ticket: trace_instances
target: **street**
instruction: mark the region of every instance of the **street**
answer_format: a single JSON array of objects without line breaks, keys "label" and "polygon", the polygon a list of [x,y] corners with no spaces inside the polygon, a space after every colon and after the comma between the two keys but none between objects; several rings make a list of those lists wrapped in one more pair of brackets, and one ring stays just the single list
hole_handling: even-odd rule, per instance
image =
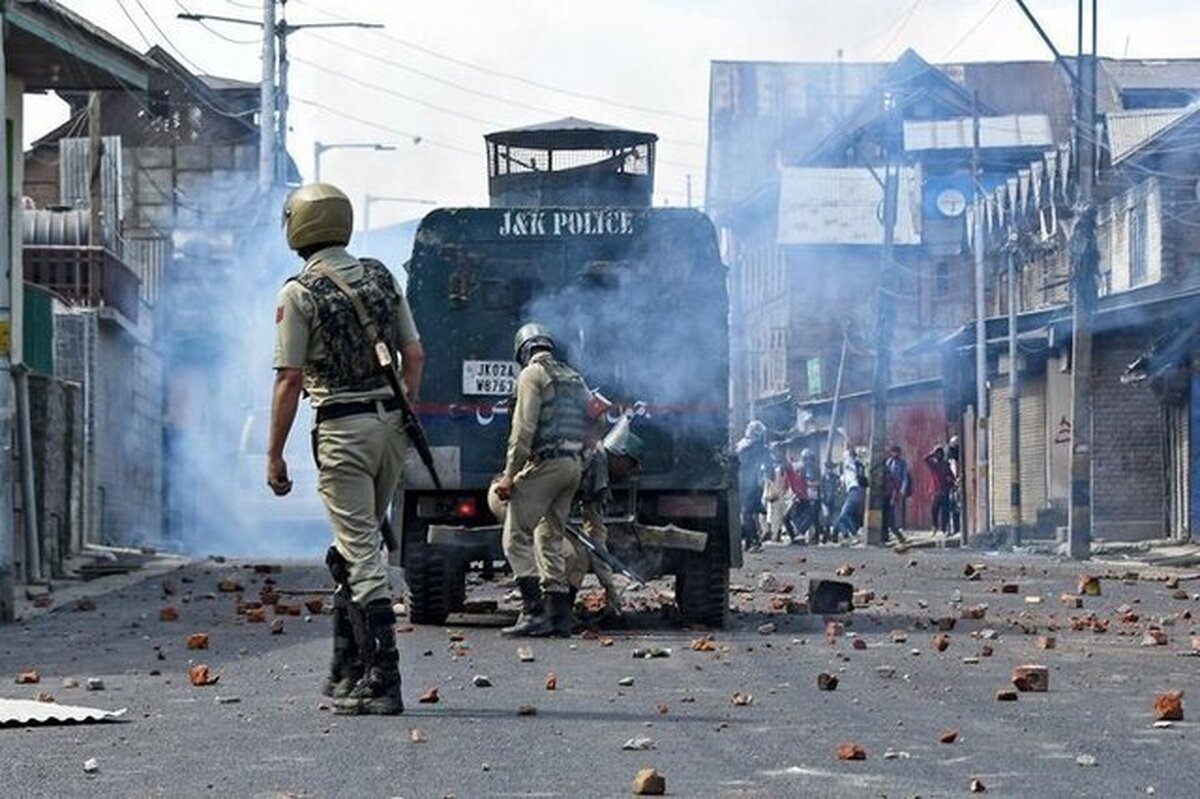
[{"label": "street", "polygon": [[[88,585],[96,609],[79,611],[74,600],[0,630],[1,696],[27,699],[46,691],[61,703],[129,710],[120,723],[4,729],[0,738],[6,796],[622,796],[640,768],[653,767],[665,777],[669,796],[942,796],[966,794],[977,779],[988,794],[1010,796],[1194,796],[1198,742],[1192,719],[1155,726],[1155,694],[1195,686],[1198,660],[1191,656],[1198,582],[1167,583],[1170,572],[1113,562],[1065,563],[1043,556],[918,549],[907,551],[771,546],[733,574],[731,626],[711,633],[682,629],[654,609],[669,581],[626,597],[644,608],[633,629],[559,640],[515,641],[499,638],[499,617],[475,617],[443,628],[398,626],[407,710],[401,718],[336,717],[318,692],[330,654],[327,618],[283,615],[283,634],[271,634],[272,610],[258,624],[236,613],[237,594],[218,590],[222,579],[240,582],[245,600],[255,600],[268,577],[281,590],[327,587],[328,576],[314,564],[287,562],[277,574],[261,574],[239,562],[195,561],[163,575],[135,577],[106,592],[106,578]],[[810,577],[844,579],[875,597],[828,637],[821,616],[766,612],[804,594]],[[998,702],[1014,667],[1027,663],[1049,666],[1049,691]],[[1080,610],[1064,603],[1084,571],[1101,577],[1102,595],[1083,597]],[[218,683],[194,688],[187,675],[192,664],[207,663]],[[1107,631],[1072,631],[1070,617],[1108,620]],[[839,761],[834,750],[847,742],[861,745],[866,760]],[[473,588],[470,599],[503,598],[504,589],[489,584]],[[210,635],[209,649],[188,651],[184,639],[197,631]],[[1143,635],[1159,624],[1169,643],[1145,647]],[[950,629],[942,652],[933,642],[941,618]],[[818,689],[821,672],[838,677],[836,691]],[[39,684],[14,684],[27,668],[39,671]],[[634,658],[635,650],[670,649],[667,657]],[[167,604],[180,610],[176,621],[159,619]],[[518,645],[532,648],[534,662],[519,660]],[[85,690],[90,677],[102,678],[104,691]],[[283,594],[281,602],[301,604],[310,596]],[[1054,649],[1037,647],[1043,635],[1056,636]],[[436,705],[417,701],[436,687]],[[492,687],[475,687],[475,676],[486,675]],[[751,696],[747,704],[734,704],[734,693]]]}]

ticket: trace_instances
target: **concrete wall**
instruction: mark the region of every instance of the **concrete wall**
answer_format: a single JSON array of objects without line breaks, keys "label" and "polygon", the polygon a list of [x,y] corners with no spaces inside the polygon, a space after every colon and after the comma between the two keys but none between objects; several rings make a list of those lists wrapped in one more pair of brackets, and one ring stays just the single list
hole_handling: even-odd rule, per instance
[{"label": "concrete wall", "polygon": [[33,374],[29,379],[33,452],[34,479],[37,495],[37,518],[41,529],[44,574],[49,577],[63,577],[63,559],[79,550],[83,540],[80,482],[82,469],[82,451],[81,388],[78,384]]}]

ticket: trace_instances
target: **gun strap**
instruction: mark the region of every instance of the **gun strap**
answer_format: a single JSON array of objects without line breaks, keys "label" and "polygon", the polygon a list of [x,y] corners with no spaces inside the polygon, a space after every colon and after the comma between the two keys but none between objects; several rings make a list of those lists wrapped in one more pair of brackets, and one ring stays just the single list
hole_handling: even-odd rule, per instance
[{"label": "gun strap", "polygon": [[375,345],[381,341],[378,332],[378,328],[358,293],[338,274],[323,263],[319,263],[314,266],[314,271],[319,275],[328,279],[350,300],[359,323],[366,334],[368,351],[372,362],[378,365],[381,370],[386,367],[379,363],[375,356]]}]

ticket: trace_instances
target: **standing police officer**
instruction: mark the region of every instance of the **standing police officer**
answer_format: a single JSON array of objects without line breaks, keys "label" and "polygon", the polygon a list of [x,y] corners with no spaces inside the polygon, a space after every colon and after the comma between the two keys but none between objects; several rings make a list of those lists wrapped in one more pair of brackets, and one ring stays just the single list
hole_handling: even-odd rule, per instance
[{"label": "standing police officer", "polygon": [[309,184],[296,189],[284,203],[284,221],[288,245],[305,260],[304,268],[279,291],[276,315],[275,377],[268,458],[268,484],[278,496],[292,490],[283,453],[302,390],[316,411],[313,446],[318,468],[318,488],[332,524],[334,541],[325,558],[337,586],[334,611],[334,656],[326,692],[334,697],[337,713],[392,715],[403,712],[391,593],[381,556],[380,524],[398,486],[408,441],[401,429],[399,404],[371,353],[373,346],[345,289],[358,297],[381,337],[402,355],[402,380],[410,400],[417,396],[424,354],[407,301],[390,272],[378,261],[355,258],[346,252],[353,225],[351,203],[341,191],[329,184]]},{"label": "standing police officer", "polygon": [[514,357],[523,368],[518,377],[505,469],[493,488],[499,498],[511,502],[504,524],[503,545],[522,597],[522,611],[515,625],[501,631],[507,636],[570,637],[571,615],[566,558],[565,529],[573,496],[580,482],[589,393],[580,374],[554,358],[555,343],[547,327],[532,322],[519,328],[514,341]]}]

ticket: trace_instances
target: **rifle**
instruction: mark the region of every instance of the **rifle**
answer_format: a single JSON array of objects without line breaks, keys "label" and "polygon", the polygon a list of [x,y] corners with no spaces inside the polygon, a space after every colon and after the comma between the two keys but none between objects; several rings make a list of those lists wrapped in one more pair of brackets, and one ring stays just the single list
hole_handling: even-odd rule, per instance
[{"label": "rifle", "polygon": [[599,548],[588,536],[571,524],[565,524],[565,531],[594,555],[615,571],[625,576],[636,584],[645,584],[644,580],[618,559],[605,549]]},{"label": "rifle", "polygon": [[385,377],[401,412],[401,428],[415,448],[437,489],[442,489],[442,484],[438,475],[427,437],[403,390],[390,343],[383,340],[374,321],[369,315],[360,297],[339,275],[323,264],[319,264],[315,271],[327,278],[351,301],[358,321],[367,337],[372,360]]}]

